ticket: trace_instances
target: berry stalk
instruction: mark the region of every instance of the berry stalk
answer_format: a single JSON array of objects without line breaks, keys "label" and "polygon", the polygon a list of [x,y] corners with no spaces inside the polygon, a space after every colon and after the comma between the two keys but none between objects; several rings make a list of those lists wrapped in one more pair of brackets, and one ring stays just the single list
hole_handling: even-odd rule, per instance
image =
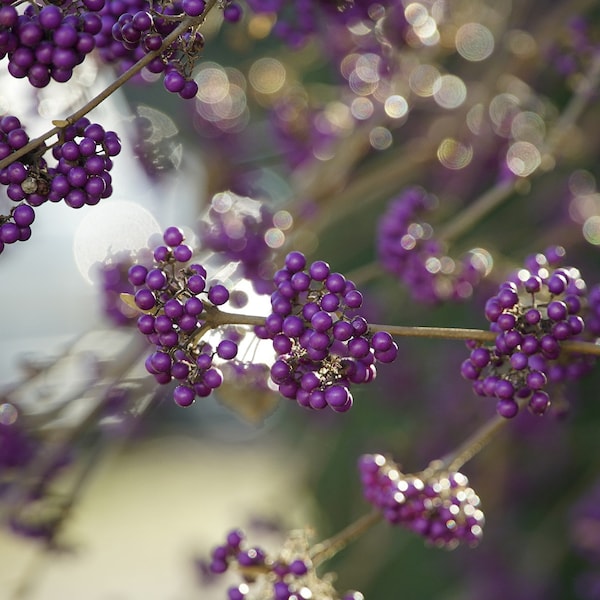
[{"label": "berry stalk", "polygon": [[[491,331],[469,328],[390,325],[369,323],[370,332],[386,331],[393,336],[402,337],[410,337],[436,339],[461,340],[465,341],[472,340],[484,342],[492,341],[496,338],[497,334]],[[223,325],[240,325],[257,326],[264,325],[265,317],[261,316],[227,312],[215,307],[207,307],[202,315],[213,328]],[[566,341],[561,344],[565,351],[572,353],[579,353],[591,355],[600,355],[600,344],[581,341]],[[133,305],[128,299],[133,297],[129,294],[120,294],[129,307]]]},{"label": "berry stalk", "polygon": [[374,525],[382,519],[382,514],[378,511],[373,511],[363,515],[336,534],[312,547],[310,554],[313,565],[316,567],[333,557],[350,543],[358,538]]},{"label": "berry stalk", "polygon": [[[504,426],[509,421],[500,415],[496,414],[479,428],[468,438],[454,450],[441,459],[440,463],[442,468],[451,471],[457,471],[483,449]],[[527,401],[522,399],[521,404],[525,405]]]}]

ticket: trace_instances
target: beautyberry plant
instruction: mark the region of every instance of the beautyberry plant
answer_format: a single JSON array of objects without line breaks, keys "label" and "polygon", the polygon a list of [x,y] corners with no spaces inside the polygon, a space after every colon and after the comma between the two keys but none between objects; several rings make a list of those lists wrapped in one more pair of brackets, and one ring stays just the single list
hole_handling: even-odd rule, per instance
[{"label": "beautyberry plant", "polygon": [[[594,535],[597,437],[596,394],[600,331],[598,148],[592,133],[599,117],[598,10],[585,4],[530,2],[518,10],[504,3],[385,0],[5,0],[0,3],[0,248],[5,307],[0,353],[8,362],[0,380],[0,514],[6,527],[56,550],[69,541],[70,518],[103,451],[125,436],[135,442],[183,427],[190,438],[200,434],[230,486],[220,497],[228,523],[207,502],[191,517],[204,531],[185,547],[202,544],[202,594],[234,600],[357,600],[393,597],[438,597],[593,600],[597,595],[598,535]],[[96,262],[99,304],[108,320],[95,319],[60,254],[71,224],[60,216],[61,202],[92,227],[78,230],[75,263]],[[263,484],[276,479],[252,453],[259,445],[289,480],[280,497]],[[104,227],[102,210],[120,212],[125,202],[138,210],[129,228],[120,217]],[[251,505],[249,492],[277,496],[266,515]],[[229,461],[224,440],[243,439],[245,452]],[[90,331],[66,335],[82,307]],[[22,242],[30,240],[31,258],[15,270]],[[212,463],[188,451],[194,470]],[[205,491],[221,489],[215,472]],[[31,327],[34,352],[23,354]],[[356,552],[342,552],[351,541],[361,544]],[[467,357],[451,348],[460,343],[467,345]],[[51,326],[62,334],[56,351]],[[158,571],[143,565],[149,581]]]}]

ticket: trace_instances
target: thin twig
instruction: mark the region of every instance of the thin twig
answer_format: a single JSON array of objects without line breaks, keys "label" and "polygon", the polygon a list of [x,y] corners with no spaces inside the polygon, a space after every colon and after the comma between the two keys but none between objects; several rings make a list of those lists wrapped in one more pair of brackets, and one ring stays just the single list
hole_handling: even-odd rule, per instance
[{"label": "thin twig", "polygon": [[316,545],[311,549],[310,554],[313,565],[316,567],[332,557],[353,541],[365,533],[370,528],[382,519],[382,514],[378,511],[373,511],[362,516],[358,519],[333,536]]},{"label": "thin twig", "polygon": [[400,326],[376,324],[369,324],[369,330],[373,332],[380,331],[386,331],[393,336],[404,337],[434,338],[438,339],[469,340],[474,340],[483,342],[496,340],[497,334],[493,332],[477,329],[442,327],[412,326]]},{"label": "thin twig", "polygon": [[[510,420],[497,414],[479,428],[461,444],[454,450],[446,455],[441,461],[441,469],[453,472],[457,471],[483,449],[490,441]],[[517,400],[520,410],[527,403],[528,398]]]}]

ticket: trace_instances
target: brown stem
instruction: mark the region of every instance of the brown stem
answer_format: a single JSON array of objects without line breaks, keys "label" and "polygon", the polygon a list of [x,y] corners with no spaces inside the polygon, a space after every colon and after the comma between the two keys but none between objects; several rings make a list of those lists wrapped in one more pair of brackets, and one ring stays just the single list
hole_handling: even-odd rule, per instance
[{"label": "brown stem", "polygon": [[314,546],[310,552],[311,559],[315,567],[328,560],[344,548],[350,543],[362,535],[370,528],[381,520],[383,515],[378,511],[373,511],[362,516],[358,519],[333,536]]},{"label": "brown stem", "polygon": [[206,323],[213,329],[222,325],[246,325],[255,326],[264,325],[266,317],[262,316],[224,312],[216,307],[205,306],[205,313],[200,317],[206,319]]},{"label": "brown stem", "polygon": [[[457,471],[487,445],[490,441],[510,420],[497,414],[479,428],[468,438],[453,451],[447,454],[440,462],[441,469],[453,472]],[[528,399],[521,399],[517,401],[520,410],[527,403]]]},{"label": "brown stem", "polygon": [[439,241],[448,243],[453,241],[472,228],[478,222],[508,198],[514,191],[520,178],[515,177],[508,180],[501,181],[483,194],[474,202],[461,211],[456,217],[440,228],[436,237]]},{"label": "brown stem", "polygon": [[[466,341],[471,340],[482,342],[491,342],[496,339],[497,333],[490,331],[478,329],[443,327],[411,326],[403,326],[380,324],[369,324],[370,332],[386,331],[393,336],[437,339],[460,340]],[[264,325],[265,317],[254,315],[248,315],[224,312],[215,307],[206,309],[206,321],[213,328],[223,325],[246,325],[255,326]],[[600,344],[592,342],[570,340],[561,342],[561,348],[566,352],[600,356]]]},{"label": "brown stem", "polygon": [[[466,341],[471,340],[482,342],[490,342],[495,340],[497,336],[495,332],[478,329],[443,327],[415,326],[405,326],[381,324],[369,324],[370,332],[386,331],[393,336],[402,337],[411,337],[437,339],[460,340]],[[213,329],[223,325],[241,325],[256,326],[265,325],[265,316],[240,314],[224,312],[215,306],[206,305],[204,313],[200,316],[205,320],[207,327]],[[561,348],[569,353],[576,353],[592,355],[600,355],[600,343],[574,340],[561,342]],[[140,310],[134,303],[130,294],[121,294],[121,298],[129,306],[141,312],[149,312]]]},{"label": "brown stem", "polygon": [[[418,337],[444,339],[465,340],[474,340],[482,342],[489,342],[495,340],[497,333],[490,331],[474,329],[443,327],[419,327],[370,324],[369,328],[371,332],[380,331],[386,331],[393,336],[406,337]],[[560,343],[561,349],[568,353],[593,355],[600,356],[600,343],[575,340],[568,340]]]},{"label": "brown stem", "polygon": [[376,324],[369,324],[369,330],[373,332],[378,331],[386,331],[393,336],[406,337],[418,337],[444,339],[465,340],[475,340],[483,342],[492,341],[497,337],[496,333],[489,331],[474,329],[443,327],[427,327],[399,326]]},{"label": "brown stem", "polygon": [[443,469],[452,472],[458,471],[461,467],[478,453],[481,449],[487,445],[497,432],[505,426],[509,419],[496,415],[482,426],[456,449],[444,457],[441,462]]}]

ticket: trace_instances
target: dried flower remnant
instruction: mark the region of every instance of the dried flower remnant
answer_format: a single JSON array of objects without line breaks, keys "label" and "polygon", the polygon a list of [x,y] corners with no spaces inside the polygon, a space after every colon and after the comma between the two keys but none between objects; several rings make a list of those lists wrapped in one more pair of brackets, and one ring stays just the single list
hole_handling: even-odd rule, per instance
[{"label": "dried flower remnant", "polygon": [[277,271],[274,277],[277,289],[271,296],[272,313],[265,319],[265,325],[256,329],[258,336],[272,338],[277,359],[271,368],[271,377],[283,395],[310,409],[319,410],[328,406],[338,413],[351,409],[353,398],[350,388],[352,384],[369,383],[376,375],[376,361],[390,363],[397,357],[398,347],[389,333],[382,331],[371,334],[367,320],[359,313],[363,297],[352,281],[348,280],[340,273],[333,272],[325,261],[315,261],[309,265],[301,252],[291,252],[286,256],[284,268]]}]

